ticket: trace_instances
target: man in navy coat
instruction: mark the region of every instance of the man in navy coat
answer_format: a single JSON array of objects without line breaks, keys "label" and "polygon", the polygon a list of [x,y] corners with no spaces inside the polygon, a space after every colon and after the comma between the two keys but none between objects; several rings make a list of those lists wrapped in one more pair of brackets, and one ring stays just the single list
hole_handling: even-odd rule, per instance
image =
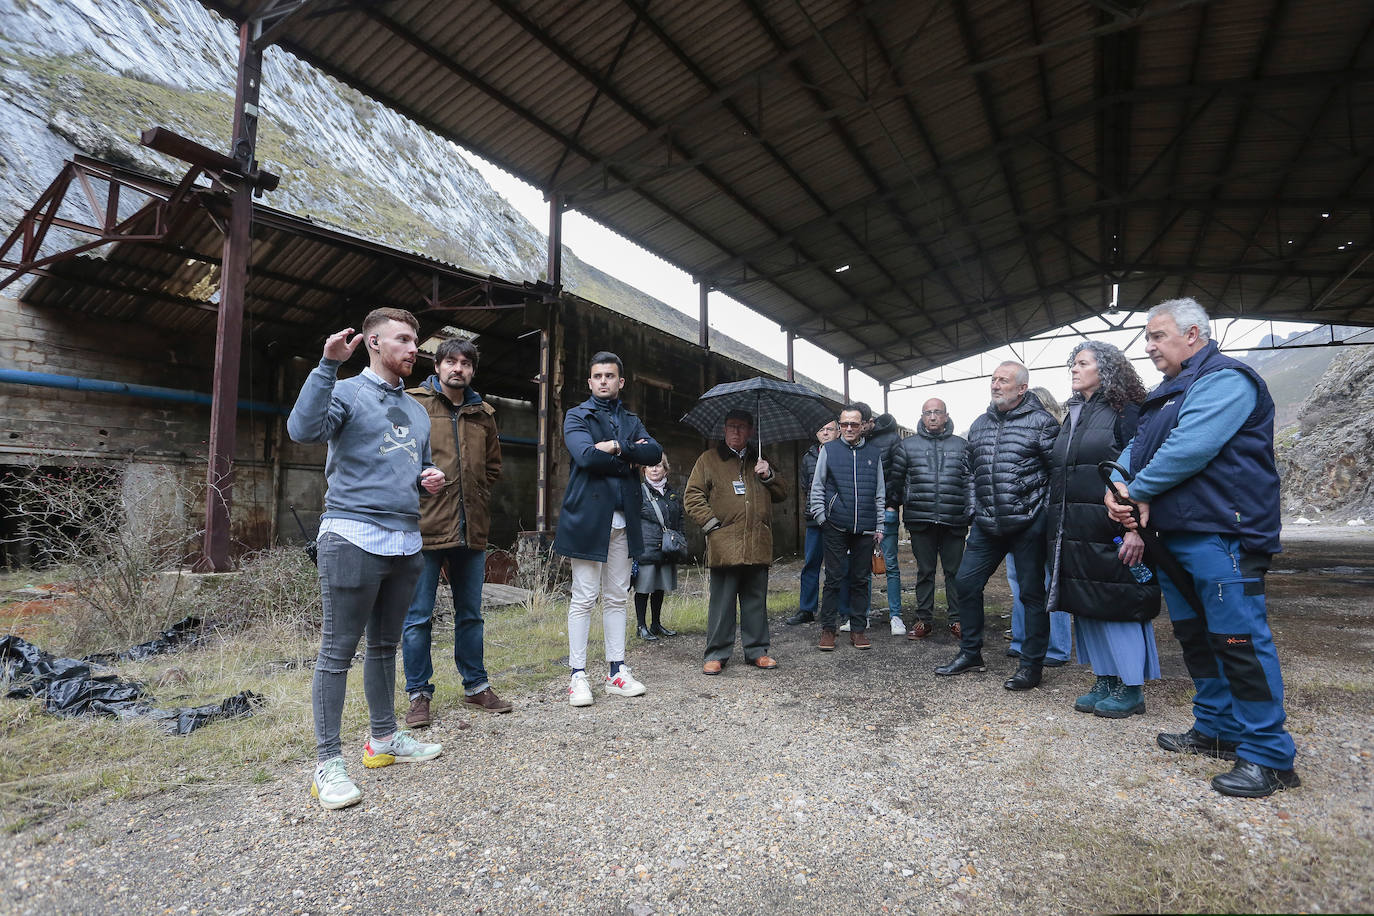
[{"label": "man in navy coat", "polygon": [[624,663],[627,596],[631,577],[631,559],[644,553],[640,528],[641,494],[636,467],[657,465],[663,455],[660,445],[651,438],[639,418],[624,407],[618,396],[625,383],[622,360],[613,353],[602,351],[592,356],[588,382],[591,397],[565,414],[563,434],[572,462],[553,549],[572,561],[572,596],[568,613],[569,663],[572,673],[568,694],[572,707],[592,705],[593,697],[585,670],[592,608],[600,597],[602,605],[604,645],[609,668],[605,689],[608,694],[632,697],[646,692]]}]

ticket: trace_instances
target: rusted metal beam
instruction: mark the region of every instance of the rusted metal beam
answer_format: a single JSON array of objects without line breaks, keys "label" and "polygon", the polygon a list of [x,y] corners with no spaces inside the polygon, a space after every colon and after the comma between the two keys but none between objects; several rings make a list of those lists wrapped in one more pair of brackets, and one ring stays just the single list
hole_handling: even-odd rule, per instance
[{"label": "rusted metal beam", "polygon": [[[236,442],[237,407],[245,293],[251,245],[254,184],[246,178],[231,191],[230,216],[223,249],[220,283],[220,305],[217,322],[206,495],[206,517],[203,554],[196,567],[202,571],[227,571],[229,567],[229,537],[234,478],[233,460]],[[246,176],[253,172],[263,53],[252,44],[261,29],[259,22],[241,24],[232,136],[233,159],[238,175]]]},{"label": "rusted metal beam", "polygon": [[699,298],[699,331],[698,344],[704,350],[710,350],[709,307],[709,297],[710,287],[706,281],[698,280]]},{"label": "rusted metal beam", "polygon": [[549,220],[547,281],[552,289],[545,301],[547,306],[539,327],[538,409],[536,457],[536,524],[541,541],[550,532],[552,487],[551,472],[551,452],[554,414],[553,403],[553,339],[557,317],[557,298],[561,292],[562,211],[563,203],[562,196],[555,193],[549,196]]}]

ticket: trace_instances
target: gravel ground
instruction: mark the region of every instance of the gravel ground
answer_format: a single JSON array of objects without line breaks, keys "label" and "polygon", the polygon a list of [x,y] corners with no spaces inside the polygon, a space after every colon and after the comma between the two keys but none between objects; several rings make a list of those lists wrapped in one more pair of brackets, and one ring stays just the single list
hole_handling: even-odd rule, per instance
[{"label": "gravel ground", "polygon": [[[1374,693],[1374,540],[1367,532],[1293,531],[1275,572],[1271,611],[1290,688],[1290,721],[1304,787],[1261,801],[1226,800],[1206,784],[1226,764],[1166,754],[1154,746],[1155,732],[1188,728],[1189,687],[1166,622],[1158,630],[1166,681],[1149,686],[1147,715],[1119,722],[1073,713],[1071,703],[1092,678],[1076,665],[1050,671],[1041,689],[1014,695],[1000,686],[1016,663],[1003,655],[1002,620],[990,620],[989,672],[944,680],[930,670],[955,652],[945,628],[919,644],[878,634],[872,651],[815,652],[816,627],[773,627],[777,671],[760,672],[736,662],[716,679],[700,676],[700,636],[631,645],[631,663],[650,689],[643,699],[598,696],[590,709],[569,709],[561,682],[539,693],[515,697],[516,713],[495,718],[443,709],[427,737],[445,742],[445,755],[428,765],[364,770],[359,739],[348,751],[351,772],[365,791],[361,805],[328,813],[310,801],[307,773],[293,768],[260,785],[193,786],[156,798],[79,806],[66,820],[0,839],[5,868],[0,912],[225,912],[648,913],[781,912],[811,913],[1002,912],[1148,908],[1147,890],[1114,906],[1093,905],[1095,882],[1107,880],[1084,839],[1088,826],[1115,831],[1142,847],[1224,836],[1207,866],[1275,877],[1270,909],[1374,909],[1374,880],[1365,867],[1362,880],[1289,888],[1279,869],[1374,835],[1370,701]],[[775,569],[774,587],[796,586],[793,566]]]}]

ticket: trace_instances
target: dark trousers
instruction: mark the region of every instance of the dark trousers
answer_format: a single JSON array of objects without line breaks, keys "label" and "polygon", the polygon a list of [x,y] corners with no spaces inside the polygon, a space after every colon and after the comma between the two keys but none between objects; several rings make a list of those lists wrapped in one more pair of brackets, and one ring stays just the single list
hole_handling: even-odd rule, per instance
[{"label": "dark trousers", "polygon": [[[847,615],[853,633],[863,632],[866,626],[870,600],[869,586],[874,542],[872,534],[854,533],[827,524],[823,529],[825,580],[822,599],[820,621],[823,629],[836,630],[838,617]],[[847,586],[847,600],[841,614],[841,585]]]},{"label": "dark trousers", "polygon": [[711,568],[709,572],[709,600],[705,660],[727,661],[733,654],[736,629],[736,606],[738,606],[738,622],[745,660],[753,661],[767,654],[770,643],[766,604],[769,566],[765,565],[739,565]]},{"label": "dark trousers", "polygon": [[917,565],[915,620],[930,622],[933,616],[937,559],[943,569],[947,600],[947,617],[951,622],[958,619],[958,608],[956,578],[964,553],[968,528],[933,524],[908,527],[911,546]]},{"label": "dark trousers", "polygon": [[984,589],[988,580],[1008,554],[1012,554],[1019,576],[1020,596],[1024,607],[1026,632],[1022,647],[1021,665],[1026,666],[1041,666],[1048,647],[1049,628],[1044,581],[1046,550],[1044,536],[1045,512],[1041,511],[1031,525],[1014,535],[999,537],[986,532],[976,524],[972,527],[955,582],[961,627],[961,649],[979,653],[983,645],[984,617]]}]

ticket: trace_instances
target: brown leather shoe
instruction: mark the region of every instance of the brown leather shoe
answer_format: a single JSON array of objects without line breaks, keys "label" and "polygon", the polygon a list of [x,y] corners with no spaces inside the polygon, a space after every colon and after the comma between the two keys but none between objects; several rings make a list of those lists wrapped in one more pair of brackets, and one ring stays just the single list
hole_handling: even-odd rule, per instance
[{"label": "brown leather shoe", "polygon": [[866,632],[851,632],[850,636],[850,640],[853,647],[860,650],[866,650],[871,648],[871,643]]},{"label": "brown leather shoe", "polygon": [[822,651],[833,651],[835,647],[835,634],[834,630],[824,629],[821,634],[818,646],[818,649]]},{"label": "brown leather shoe", "polygon": [[921,620],[916,622],[908,629],[907,636],[907,640],[914,640],[923,639],[929,637],[932,631],[932,627],[930,622]]},{"label": "brown leather shoe", "polygon": [[954,622],[949,624],[949,630],[956,639],[961,639],[962,634],[960,622]]},{"label": "brown leather shoe", "polygon": [[510,702],[500,699],[489,686],[477,694],[464,697],[464,704],[492,713],[509,713],[514,708]]},{"label": "brown leather shoe", "polygon": [[753,666],[763,669],[773,669],[777,667],[777,661],[767,655],[765,655],[755,659],[750,662]]},{"label": "brown leather shoe", "polygon": [[432,724],[432,720],[430,708],[431,700],[428,695],[421,695],[412,700],[409,710],[405,717],[406,727],[411,729],[427,727]]},{"label": "brown leather shoe", "polygon": [[708,660],[703,664],[702,671],[703,675],[716,675],[720,674],[724,666],[720,660]]}]

